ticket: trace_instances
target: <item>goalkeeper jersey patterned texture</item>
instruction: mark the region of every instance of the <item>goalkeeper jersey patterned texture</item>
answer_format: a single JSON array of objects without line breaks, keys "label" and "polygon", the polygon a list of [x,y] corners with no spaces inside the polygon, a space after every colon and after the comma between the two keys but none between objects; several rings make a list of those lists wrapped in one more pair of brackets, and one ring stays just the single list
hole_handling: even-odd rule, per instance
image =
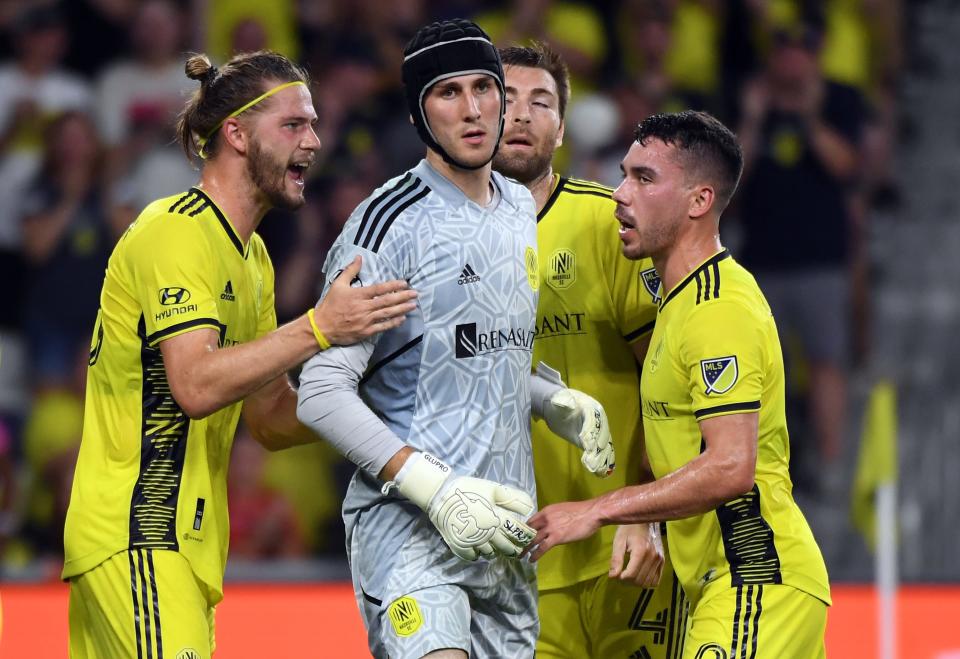
[{"label": "goalkeeper jersey patterned texture", "polygon": [[[539,505],[591,498],[636,482],[642,459],[638,434],[640,419],[639,376],[630,343],[650,335],[656,315],[659,280],[650,260],[633,261],[623,258],[611,189],[594,183],[561,177],[539,216],[537,228],[540,259],[540,294],[533,364],[543,361],[560,372],[566,385],[596,398],[605,407],[616,452],[616,470],[604,480],[586,473],[580,461],[581,451],[553,434],[542,420],[532,425]],[[538,580],[541,589],[561,587],[607,573],[616,526],[607,526],[586,540],[554,548],[539,561]]]},{"label": "goalkeeper jersey patterned texture", "polygon": [[[495,199],[486,207],[478,206],[424,160],[406,174],[389,181],[355,209],[328,255],[324,269],[329,282],[359,253],[363,260],[359,283],[405,278],[418,293],[418,306],[402,325],[360,345],[322,351],[306,363],[301,378],[301,398],[332,369],[358,374],[360,396],[392,433],[411,446],[441,458],[459,475],[485,478],[535,495],[530,438],[530,373],[538,284],[534,201],[526,189],[494,173]],[[497,576],[483,561],[468,563],[454,557],[424,513],[413,504],[381,492],[382,482],[358,469],[343,502],[348,541],[363,518],[363,545],[353,551],[353,573],[363,572],[365,593],[382,602],[407,593],[412,583],[421,588],[462,579],[484,582]]]},{"label": "goalkeeper jersey patterned texture", "polygon": [[667,523],[669,550],[677,575],[694,604],[713,587],[728,588],[732,586],[781,583],[795,587],[829,603],[829,588],[825,564],[808,524],[793,499],[789,471],[789,444],[785,418],[783,362],[776,326],[767,303],[751,275],[723,251],[711,257],[663,297],[643,371],[641,388],[646,446],[654,473],[659,478],[693,460],[704,448],[699,422],[719,415],[759,412],[759,432],[755,485],[752,491],[705,514]]},{"label": "goalkeeper jersey patterned texture", "polygon": [[221,347],[247,342],[276,328],[273,269],[263,243],[255,233],[245,247],[227,219],[203,191],[194,188],[185,193],[156,201],[147,207],[121,238],[108,263],[89,359],[83,434],[65,529],[65,579],[92,569],[119,550],[147,548],[180,551],[189,561],[196,575],[219,596],[227,551],[228,529],[226,478],[229,455],[242,404],[236,403],[199,420],[188,418],[171,395],[159,346],[160,341],[201,327],[217,330]]}]

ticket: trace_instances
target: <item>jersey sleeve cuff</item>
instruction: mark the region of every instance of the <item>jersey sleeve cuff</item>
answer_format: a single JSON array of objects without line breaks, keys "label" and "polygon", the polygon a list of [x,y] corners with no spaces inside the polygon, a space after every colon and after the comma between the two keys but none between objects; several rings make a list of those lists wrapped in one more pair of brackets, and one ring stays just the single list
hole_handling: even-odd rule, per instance
[{"label": "jersey sleeve cuff", "polygon": [[208,327],[215,330],[219,333],[223,326],[216,319],[208,318],[199,318],[169,326],[153,333],[146,337],[148,345],[153,346],[161,341],[183,333],[204,327]]},{"label": "jersey sleeve cuff", "polygon": [[743,402],[732,403],[703,408],[694,412],[695,416],[698,421],[710,417],[731,414],[759,411],[761,407],[760,401]]},{"label": "jersey sleeve cuff", "polygon": [[625,335],[624,338],[627,342],[631,343],[639,339],[653,330],[655,325],[655,321],[652,321]]}]

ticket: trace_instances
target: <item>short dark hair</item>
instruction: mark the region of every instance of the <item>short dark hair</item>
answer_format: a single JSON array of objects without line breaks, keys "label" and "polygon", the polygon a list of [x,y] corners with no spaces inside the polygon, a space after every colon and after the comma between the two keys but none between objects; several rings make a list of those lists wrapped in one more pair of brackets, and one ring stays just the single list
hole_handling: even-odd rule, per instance
[{"label": "short dark hair", "polygon": [[554,80],[557,88],[559,99],[559,114],[562,121],[570,95],[569,70],[561,56],[544,43],[533,41],[529,47],[515,46],[500,49],[500,55],[504,67],[511,66],[519,66],[531,68],[539,68],[548,72]]},{"label": "short dark hair", "polygon": [[[179,141],[184,151],[191,160],[203,149],[203,157],[212,156],[217,150],[220,142],[218,132],[211,134],[230,114],[268,90],[268,84],[281,84],[291,82],[302,82],[309,85],[308,76],[302,68],[281,54],[269,51],[259,51],[235,55],[220,69],[212,65],[208,57],[203,54],[194,54],[184,63],[187,77],[200,82],[200,88],[194,92],[179,115],[176,130]],[[252,113],[264,109],[258,104],[245,111]],[[206,144],[200,143],[203,138],[207,140]]]},{"label": "short dark hair", "polygon": [[715,185],[719,212],[726,207],[736,190],[743,168],[743,157],[741,148],[734,134],[720,121],[707,112],[686,110],[678,113],[655,114],[638,123],[635,133],[636,142],[645,146],[653,138],[673,146],[682,152],[681,156],[691,167],[706,175]]}]

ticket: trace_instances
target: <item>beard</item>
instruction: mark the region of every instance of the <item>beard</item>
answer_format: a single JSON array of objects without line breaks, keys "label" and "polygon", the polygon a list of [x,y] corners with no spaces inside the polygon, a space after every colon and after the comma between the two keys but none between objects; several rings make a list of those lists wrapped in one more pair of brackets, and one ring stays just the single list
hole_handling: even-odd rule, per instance
[{"label": "beard", "polygon": [[262,147],[258,140],[251,140],[247,163],[247,169],[250,177],[256,187],[267,199],[272,207],[287,210],[295,210],[302,206],[305,202],[303,195],[290,195],[286,189],[286,180],[288,163],[278,160]]},{"label": "beard", "polygon": [[545,152],[536,152],[531,157],[512,156],[505,154],[502,150],[497,153],[493,161],[493,168],[503,175],[514,179],[523,184],[529,184],[543,175],[549,168],[554,154]]},{"label": "beard", "polygon": [[667,223],[656,226],[646,226],[634,230],[637,234],[637,241],[623,246],[623,253],[628,259],[635,260],[646,258],[654,258],[668,249],[674,244],[679,233],[679,225],[672,223]]}]

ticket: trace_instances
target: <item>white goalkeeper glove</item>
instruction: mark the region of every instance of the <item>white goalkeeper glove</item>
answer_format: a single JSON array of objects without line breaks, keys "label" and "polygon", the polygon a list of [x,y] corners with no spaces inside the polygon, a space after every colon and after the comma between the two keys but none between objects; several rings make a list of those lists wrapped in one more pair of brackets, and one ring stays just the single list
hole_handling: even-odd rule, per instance
[{"label": "white goalkeeper glove", "polygon": [[559,373],[541,361],[533,375],[537,391],[533,392],[533,412],[539,414],[553,432],[582,450],[581,461],[585,468],[598,477],[610,476],[615,467],[615,452],[605,411],[598,401],[583,392],[565,387]]},{"label": "white goalkeeper glove", "polygon": [[414,452],[393,479],[382,488],[386,494],[394,485],[401,494],[424,510],[454,554],[467,561],[475,561],[479,555],[490,559],[498,556],[515,557],[536,537],[536,531],[521,521],[533,512],[534,506],[532,499],[523,491],[488,480],[456,475],[449,466],[434,456],[426,453]]}]

